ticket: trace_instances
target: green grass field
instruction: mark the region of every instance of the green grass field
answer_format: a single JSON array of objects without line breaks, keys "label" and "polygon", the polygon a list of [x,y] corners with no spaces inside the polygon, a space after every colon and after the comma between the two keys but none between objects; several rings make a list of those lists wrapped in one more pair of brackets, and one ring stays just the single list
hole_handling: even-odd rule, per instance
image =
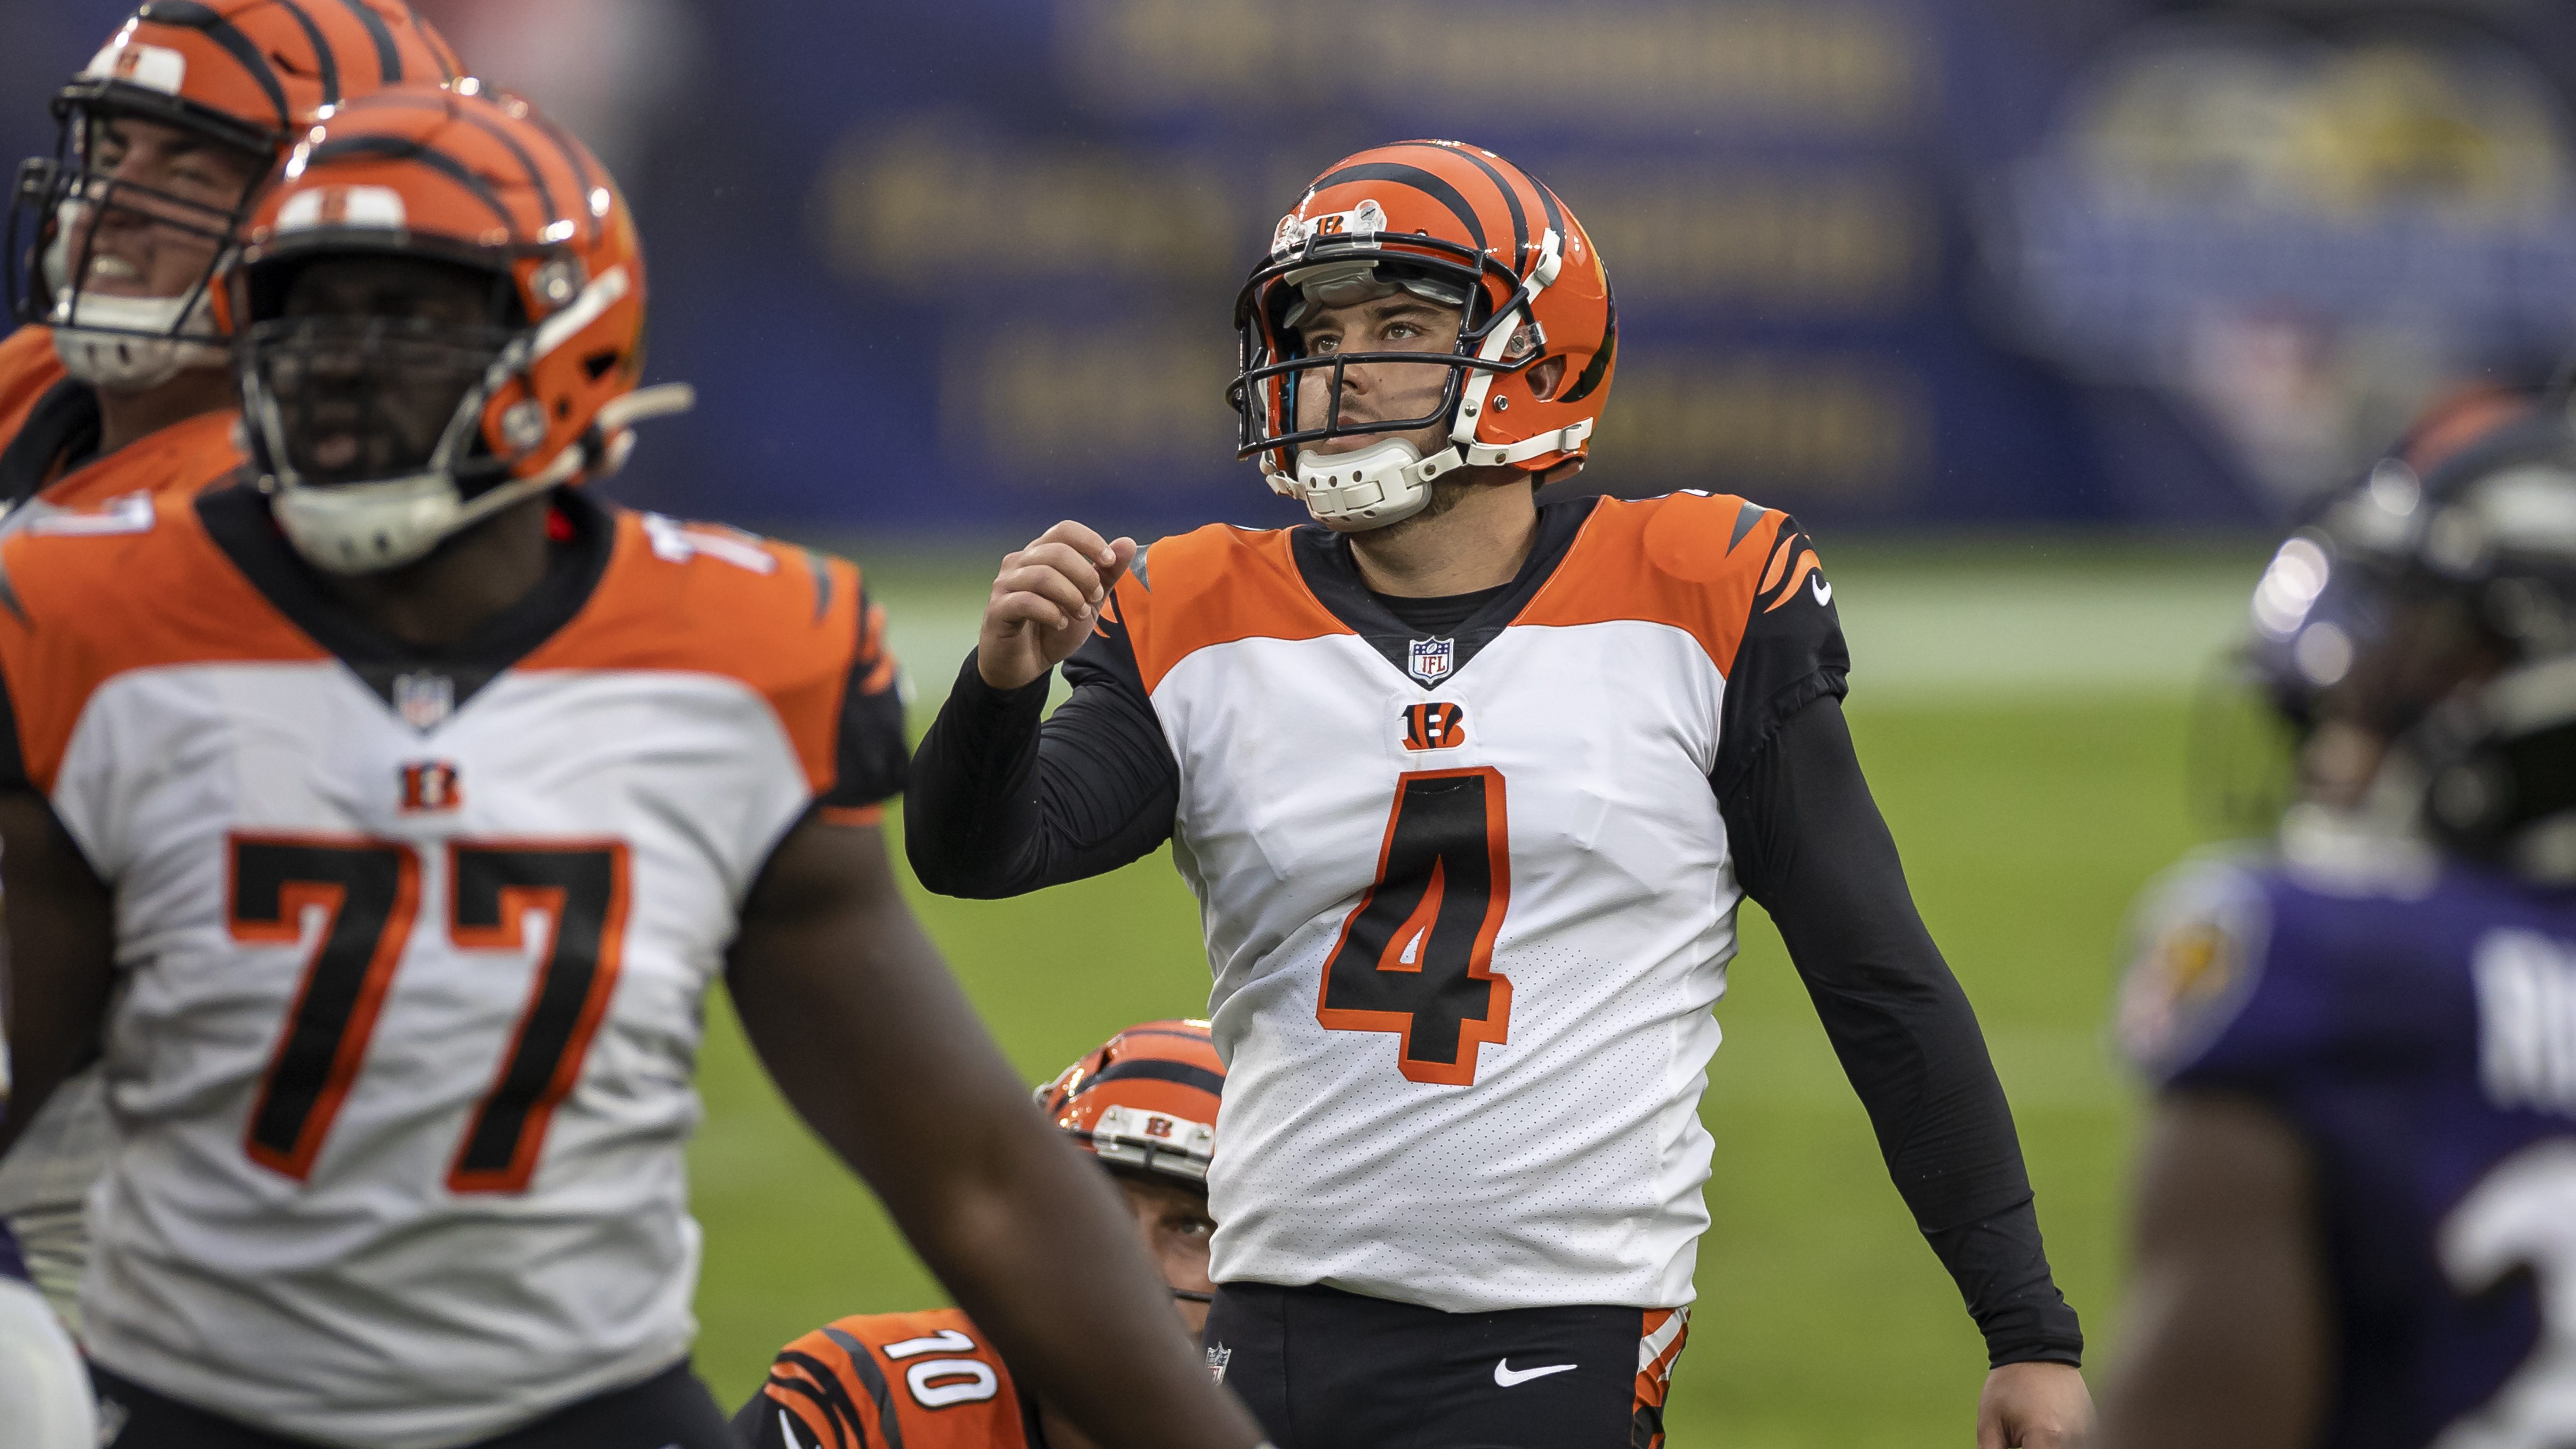
[{"label": "green grass field", "polygon": [[[2100,1032],[2126,907],[2143,881],[2200,839],[2185,804],[2185,738],[2191,680],[2234,631],[2259,557],[2241,547],[2137,549],[2053,542],[1936,549],[1846,551],[1832,570],[1856,662],[1850,713],[1861,751],[1931,928],[1977,1005],[2018,1119],[2060,1283],[2085,1315],[2096,1370],[2111,1344],[2121,1279],[2122,1185],[2137,1105]],[[1913,1228],[1778,939],[1749,905],[1703,1116],[1718,1142],[1690,1347],[1679,1368],[1669,1421],[1675,1449],[1970,1445],[1984,1357],[1954,1289]],[[707,1230],[700,1366],[729,1404],[751,1390],[775,1346],[833,1316],[944,1301],[868,1197],[788,1116],[717,1003],[702,1078],[709,1114],[694,1151],[696,1209]],[[1122,1023],[1202,1010],[1207,984],[1193,902],[1163,855],[1113,875],[1004,904],[917,898],[921,913],[1012,1058],[1033,1081],[1050,1075]],[[971,640],[989,564],[890,561],[870,573],[922,691],[915,726],[925,722]]]}]

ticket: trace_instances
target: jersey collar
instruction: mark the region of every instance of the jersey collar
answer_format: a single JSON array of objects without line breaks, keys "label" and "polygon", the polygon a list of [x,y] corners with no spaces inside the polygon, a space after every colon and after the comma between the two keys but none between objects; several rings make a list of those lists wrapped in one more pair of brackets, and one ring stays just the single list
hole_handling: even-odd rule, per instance
[{"label": "jersey collar", "polygon": [[[1402,676],[1421,682],[1411,667],[1412,645],[1424,635],[1401,621],[1363,584],[1347,537],[1316,524],[1296,528],[1291,537],[1292,554],[1306,587],[1326,609],[1380,654]],[[1423,686],[1434,691],[1463,672],[1473,658],[1502,633],[1553,576],[1600,500],[1596,496],[1543,504],[1538,510],[1537,533],[1531,551],[1512,581],[1456,629],[1447,675]]]},{"label": "jersey collar", "polygon": [[499,675],[568,625],[594,594],[614,552],[618,528],[608,512],[579,489],[556,489],[554,504],[573,536],[554,550],[547,572],[530,592],[454,645],[429,650],[382,633],[329,593],[315,571],[294,553],[270,515],[265,494],[245,483],[209,490],[196,501],[199,514],[215,544],[273,606],[351,670],[406,723],[427,734]]}]

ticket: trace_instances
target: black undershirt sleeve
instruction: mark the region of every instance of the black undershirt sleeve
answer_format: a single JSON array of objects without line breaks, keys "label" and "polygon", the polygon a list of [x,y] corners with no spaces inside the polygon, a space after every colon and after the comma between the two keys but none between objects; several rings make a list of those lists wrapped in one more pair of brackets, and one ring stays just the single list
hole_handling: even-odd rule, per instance
[{"label": "black undershirt sleeve", "polygon": [[1914,907],[1895,845],[1864,780],[1835,692],[1814,695],[1791,710],[1720,795],[1742,885],[1772,915],[1857,1095],[1865,1105],[1891,1176],[1928,1241],[1959,1285],[1996,1366],[2021,1361],[2080,1362],[2082,1339],[2077,1317],[2052,1281],[2012,1117],[1973,1011]]},{"label": "black undershirt sleeve", "polygon": [[914,758],[904,814],[907,857],[925,886],[944,895],[985,899],[1013,896],[1114,870],[1153,851],[1172,833],[1178,801],[1179,768],[1143,690],[1092,657],[1097,640],[1065,665],[1073,695],[1041,724],[1049,683],[1045,677],[1019,690],[999,691],[983,681],[972,653]]}]

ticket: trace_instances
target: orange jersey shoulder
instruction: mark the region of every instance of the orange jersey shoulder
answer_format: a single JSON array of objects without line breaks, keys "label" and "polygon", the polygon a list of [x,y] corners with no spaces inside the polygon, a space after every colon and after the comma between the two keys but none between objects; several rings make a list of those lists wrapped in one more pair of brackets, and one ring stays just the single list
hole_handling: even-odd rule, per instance
[{"label": "orange jersey shoulder", "polygon": [[92,508],[135,493],[193,495],[232,478],[245,462],[233,436],[238,413],[225,409],[172,424],[68,473],[46,486],[37,498],[47,506],[71,509]]},{"label": "orange jersey shoulder", "polygon": [[135,496],[101,509],[60,513],[34,520],[0,543],[0,681],[5,681],[21,761],[31,783],[48,790],[81,711],[101,684],[130,671],[167,665],[223,661],[300,661],[324,657],[321,648],[268,602],[222,552],[203,526],[190,495]]},{"label": "orange jersey shoulder", "polygon": [[1300,575],[1289,530],[1254,531],[1225,525],[1213,525],[1156,542],[1142,552],[1118,586],[1102,632],[1123,627],[1149,693],[1176,664],[1198,650],[1250,638],[1306,639],[1353,632],[1316,599]]},{"label": "orange jersey shoulder", "polygon": [[907,1449],[1029,1449],[1024,1402],[997,1354],[961,1310],[845,1317],[792,1342],[778,1354],[760,1397],[737,1423],[760,1449],[844,1449],[900,1442]]},{"label": "orange jersey shoulder", "polygon": [[67,376],[53,344],[51,329],[40,324],[21,326],[0,342],[0,447],[14,438],[41,397]]},{"label": "orange jersey shoulder", "polygon": [[1641,500],[1602,499],[1553,575],[1515,621],[1515,625],[1566,626],[1628,620],[1666,624],[1695,636],[1722,673],[1731,675],[1749,621],[1762,609],[1777,609],[1816,574],[1819,561],[1786,515],[1731,495],[1688,492]]},{"label": "orange jersey shoulder", "polygon": [[848,562],[713,524],[686,523],[653,514],[616,510],[614,552],[589,603],[567,626],[521,661],[522,670],[668,670],[713,674],[737,679],[767,697],[790,736],[816,794],[826,796],[847,772],[844,716],[868,696],[887,707],[901,748],[896,659],[886,644],[884,612],[864,597],[859,570]]}]

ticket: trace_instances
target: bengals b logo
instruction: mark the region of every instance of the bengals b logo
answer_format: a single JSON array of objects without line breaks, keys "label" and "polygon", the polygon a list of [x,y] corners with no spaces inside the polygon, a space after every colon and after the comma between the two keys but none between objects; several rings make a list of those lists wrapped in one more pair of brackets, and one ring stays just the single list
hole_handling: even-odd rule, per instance
[{"label": "bengals b logo", "polygon": [[1416,752],[1454,748],[1465,743],[1464,709],[1456,703],[1440,702],[1411,705],[1402,714],[1405,748]]},{"label": "bengals b logo", "polygon": [[434,760],[408,763],[401,766],[402,790],[401,809],[406,812],[438,812],[457,809],[463,802],[458,768],[450,761]]}]

